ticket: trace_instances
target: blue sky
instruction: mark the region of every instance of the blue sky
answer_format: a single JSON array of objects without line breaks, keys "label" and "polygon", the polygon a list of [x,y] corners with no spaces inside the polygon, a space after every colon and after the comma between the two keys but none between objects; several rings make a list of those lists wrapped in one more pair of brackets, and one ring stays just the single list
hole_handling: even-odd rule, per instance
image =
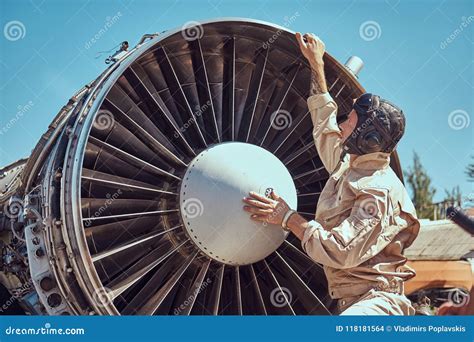
[{"label": "blue sky", "polygon": [[[128,40],[133,47],[144,33],[159,32],[181,26],[188,21],[232,16],[259,19],[283,25],[292,17],[290,30],[315,33],[325,41],[328,52],[342,62],[352,55],[360,56],[366,64],[359,79],[366,89],[393,101],[403,108],[407,117],[407,132],[398,149],[403,169],[412,164],[413,150],[418,153],[437,190],[435,200],[443,200],[445,190],[460,185],[464,195],[474,194],[473,183],[468,183],[464,173],[466,165],[472,160],[474,141],[474,95],[473,46],[474,40],[474,2],[468,0],[432,1],[428,0],[346,1],[295,0],[291,1],[225,1],[221,0],[199,1],[143,1],[118,0],[88,1],[2,0],[0,6],[0,23],[3,34],[0,38],[0,167],[28,155],[52,119],[74,92],[99,75],[106,67],[103,61],[106,55],[96,59],[97,52],[111,49],[123,40]],[[114,15],[119,18],[90,48],[88,43]],[[372,30],[360,31],[368,22],[375,22],[375,36],[371,36]],[[14,24],[19,25],[20,31],[14,31]]]}]

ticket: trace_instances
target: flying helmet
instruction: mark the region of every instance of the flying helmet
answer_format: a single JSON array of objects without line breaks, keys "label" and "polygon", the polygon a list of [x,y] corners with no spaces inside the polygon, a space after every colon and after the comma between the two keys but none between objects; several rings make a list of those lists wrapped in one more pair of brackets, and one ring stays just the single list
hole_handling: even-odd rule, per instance
[{"label": "flying helmet", "polygon": [[404,133],[405,127],[405,117],[402,110],[393,104],[371,93],[365,93],[358,98],[354,103],[353,108],[356,112],[358,117],[358,121],[356,126],[351,134],[343,143],[344,152],[351,154],[362,155],[377,152],[392,152]]}]

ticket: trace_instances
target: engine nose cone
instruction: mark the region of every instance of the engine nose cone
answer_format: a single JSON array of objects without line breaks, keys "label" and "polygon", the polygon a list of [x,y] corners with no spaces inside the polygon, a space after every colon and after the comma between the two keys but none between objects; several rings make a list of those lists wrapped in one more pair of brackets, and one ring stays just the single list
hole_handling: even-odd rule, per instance
[{"label": "engine nose cone", "polygon": [[237,142],[231,142],[215,145],[203,151],[190,163],[182,182],[180,192],[180,210],[186,231],[198,248],[212,259],[231,265],[244,265],[260,261],[277,249],[288,236],[281,227],[251,220],[249,214],[242,209],[245,204],[242,200],[251,190],[267,195],[272,188],[293,208],[297,208],[297,193],[291,176],[282,162],[270,152],[255,145]]}]

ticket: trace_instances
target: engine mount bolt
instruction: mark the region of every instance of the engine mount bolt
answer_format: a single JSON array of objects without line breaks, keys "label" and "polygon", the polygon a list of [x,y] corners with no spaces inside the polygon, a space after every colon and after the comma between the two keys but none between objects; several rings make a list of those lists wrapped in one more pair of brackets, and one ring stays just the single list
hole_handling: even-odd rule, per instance
[{"label": "engine mount bolt", "polygon": [[42,248],[38,248],[35,252],[35,255],[40,258],[44,256],[45,254],[43,249]]}]

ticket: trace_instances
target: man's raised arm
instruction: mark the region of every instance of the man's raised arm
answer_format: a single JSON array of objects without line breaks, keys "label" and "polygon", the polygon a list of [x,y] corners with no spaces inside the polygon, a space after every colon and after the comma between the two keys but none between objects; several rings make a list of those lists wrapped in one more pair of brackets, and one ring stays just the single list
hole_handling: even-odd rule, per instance
[{"label": "man's raised arm", "polygon": [[337,123],[336,115],[337,113],[337,105],[328,92],[324,71],[324,66],[323,57],[325,49],[324,43],[318,38],[311,34],[305,34],[304,38],[300,33],[296,33],[296,38],[303,55],[308,61],[311,67],[311,81],[310,96],[307,101],[313,124],[313,138],[319,155],[325,167],[331,174],[338,164],[342,150],[341,145],[342,135]]}]

